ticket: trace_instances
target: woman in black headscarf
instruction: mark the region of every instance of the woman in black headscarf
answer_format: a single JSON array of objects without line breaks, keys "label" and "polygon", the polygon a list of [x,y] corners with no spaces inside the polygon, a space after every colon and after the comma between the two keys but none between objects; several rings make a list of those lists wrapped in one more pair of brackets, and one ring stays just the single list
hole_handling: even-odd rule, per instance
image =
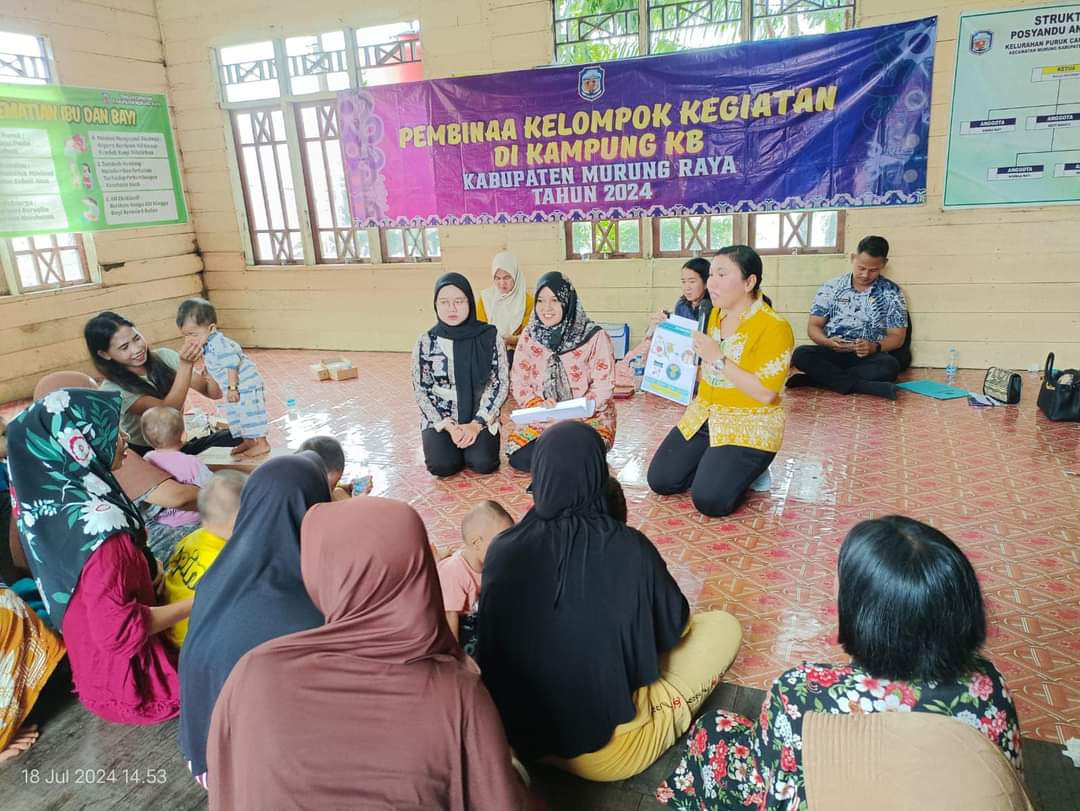
[{"label": "woman in black headscarf", "polygon": [[506,350],[494,326],[477,320],[474,295],[469,281],[459,273],[447,273],[438,279],[435,286],[434,305],[437,323],[418,338],[412,354],[412,377],[415,396],[421,413],[422,443],[426,467],[435,476],[451,476],[466,467],[477,473],[489,474],[499,467],[499,414],[508,392],[508,370]]},{"label": "woman in black headscarf", "polygon": [[[593,403],[595,413],[584,421],[602,437],[606,452],[615,443],[616,413],[614,404],[615,364],[612,342],[604,329],[588,317],[570,280],[555,270],[542,276],[538,282],[533,317],[518,343],[510,379],[511,394],[520,408],[551,406],[567,400],[583,398]],[[508,438],[507,449],[510,465],[520,471],[529,472],[537,437],[552,423],[538,422],[519,427]]]},{"label": "woman in black headscarf", "polygon": [[233,535],[198,584],[188,631],[180,656],[181,705],[179,738],[181,751],[197,780],[206,785],[206,749],[212,711],[218,696],[235,663],[250,650],[264,642],[291,633],[321,626],[325,619],[312,602],[301,579],[299,538],[302,519],[311,505],[331,501],[325,467],[315,452],[303,452],[266,461],[251,475],[244,488]]},{"label": "woman in black headscarf", "polygon": [[741,639],[739,623],[723,611],[691,615],[687,602],[649,538],[611,517],[606,499],[608,472],[602,438],[588,425],[571,421],[552,426],[537,441],[532,471],[535,505],[517,525],[496,537],[486,556],[478,616],[478,655],[484,679],[501,714],[512,746],[525,759],[543,758],[588,780],[620,780],[643,771],[688,728],[692,719],[734,658]]}]

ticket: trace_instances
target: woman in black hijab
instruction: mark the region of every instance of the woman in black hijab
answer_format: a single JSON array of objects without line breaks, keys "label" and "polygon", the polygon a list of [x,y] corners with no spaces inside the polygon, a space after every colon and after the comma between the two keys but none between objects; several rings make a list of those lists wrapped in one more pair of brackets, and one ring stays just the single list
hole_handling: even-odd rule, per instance
[{"label": "woman in black hijab", "polygon": [[493,473],[499,466],[499,414],[508,392],[508,368],[506,351],[495,327],[477,320],[474,295],[469,281],[459,273],[447,273],[438,279],[435,286],[434,305],[437,323],[418,338],[412,354],[412,377],[415,396],[421,413],[421,433],[426,468],[435,476],[451,476],[466,467],[479,474]]},{"label": "woman in black hijab", "polygon": [[538,438],[532,467],[534,506],[518,524],[496,537],[486,556],[478,617],[478,654],[483,676],[502,717],[512,746],[525,759],[543,758],[588,780],[620,780],[643,771],[683,733],[734,658],[742,635],[737,621],[723,611],[691,616],[688,604],[653,544],[640,532],[617,521],[608,513],[606,447],[596,431],[584,423],[567,421],[550,427]]},{"label": "woman in black hijab", "polygon": [[301,578],[299,538],[302,520],[311,505],[331,501],[325,467],[315,452],[303,452],[270,460],[258,468],[245,483],[233,535],[197,585],[188,631],[180,656],[181,705],[179,738],[181,751],[197,780],[206,785],[206,749],[212,711],[218,696],[235,663],[250,650],[268,640],[323,625],[325,619],[312,602]]}]

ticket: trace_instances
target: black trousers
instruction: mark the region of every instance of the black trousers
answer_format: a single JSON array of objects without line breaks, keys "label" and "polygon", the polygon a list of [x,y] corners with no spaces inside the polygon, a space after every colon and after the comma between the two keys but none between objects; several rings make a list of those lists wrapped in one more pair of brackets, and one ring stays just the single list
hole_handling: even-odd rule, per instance
[{"label": "black trousers", "polygon": [[[11,506],[8,490],[4,488],[0,493],[0,578],[4,583],[11,584],[19,579],[20,573],[15,566],[9,542],[10,527],[13,520]],[[0,465],[4,464],[0,460]]]},{"label": "black trousers", "polygon": [[531,472],[531,465],[535,449],[536,440],[533,440],[509,455],[508,460],[511,467],[518,471],[527,473]]},{"label": "black trousers", "polygon": [[67,705],[74,702],[72,677],[69,659],[66,655],[57,665],[43,687],[25,721],[24,725],[36,724],[40,726],[53,719]]},{"label": "black trousers", "polygon": [[495,472],[499,466],[499,433],[492,434],[487,428],[482,429],[471,446],[464,449],[458,448],[453,442],[448,432],[430,428],[422,431],[422,444],[426,468],[432,475],[443,477],[454,475],[466,467],[475,473],[488,474]]},{"label": "black trousers", "polygon": [[[211,447],[235,447],[244,442],[242,438],[233,436],[228,430],[221,430],[204,437],[192,440],[184,444],[180,449],[184,454],[197,455]],[[149,446],[139,445],[131,442],[128,447],[141,457],[153,449]]]},{"label": "black trousers", "polygon": [[859,381],[894,382],[901,371],[910,366],[910,352],[902,348],[893,352],[880,352],[860,358],[853,352],[839,352],[819,345],[806,345],[795,348],[791,364],[807,375],[816,386],[843,394],[850,394]]},{"label": "black trousers", "polygon": [[704,515],[712,517],[726,516],[737,509],[750,485],[767,469],[775,457],[775,453],[734,445],[710,446],[707,422],[688,442],[677,428],[673,428],[661,444],[650,463],[647,478],[650,489],[661,495],[671,495],[684,492],[689,489],[695,508]]}]

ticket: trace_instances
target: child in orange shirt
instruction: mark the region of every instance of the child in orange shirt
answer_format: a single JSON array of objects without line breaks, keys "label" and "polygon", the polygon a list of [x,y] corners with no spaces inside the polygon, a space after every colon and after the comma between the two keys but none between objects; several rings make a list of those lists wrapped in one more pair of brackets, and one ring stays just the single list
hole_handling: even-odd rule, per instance
[{"label": "child in orange shirt", "polygon": [[462,520],[463,548],[438,563],[438,571],[448,625],[466,653],[473,657],[476,647],[476,615],[480,591],[482,570],[488,547],[495,536],[514,525],[513,519],[497,501],[485,500],[473,507]]}]

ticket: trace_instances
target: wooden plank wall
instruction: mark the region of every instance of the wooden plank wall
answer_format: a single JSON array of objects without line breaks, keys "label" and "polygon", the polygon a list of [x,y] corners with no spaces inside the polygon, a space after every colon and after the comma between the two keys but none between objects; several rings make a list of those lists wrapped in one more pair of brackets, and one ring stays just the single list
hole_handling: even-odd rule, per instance
[{"label": "wooden plank wall", "polygon": [[[405,350],[432,320],[430,290],[437,275],[450,270],[463,272],[479,287],[487,284],[491,256],[502,248],[516,252],[530,282],[549,269],[561,269],[574,279],[590,312],[600,320],[629,321],[635,334],[642,333],[650,312],[676,299],[679,260],[566,261],[562,227],[557,224],[447,227],[441,229],[444,258],[437,264],[346,267],[246,269],[224,146],[225,115],[217,106],[210,47],[278,36],[420,18],[427,78],[524,68],[551,62],[551,4],[545,0],[411,0],[405,2],[316,0],[300,5],[288,0],[158,0],[158,8],[192,211],[206,266],[206,282],[226,329],[249,346]],[[1040,363],[1050,347],[1066,358],[1080,355],[1080,280],[1076,272],[1080,243],[1076,206],[944,213],[941,208],[942,175],[958,17],[968,0],[859,0],[859,25],[874,25],[935,14],[941,17],[935,67],[928,205],[917,208],[849,212],[845,237],[849,247],[868,233],[884,234],[893,245],[891,274],[907,291],[914,315],[916,363],[942,366],[949,346],[957,346],[961,366],[983,367],[991,363],[1026,368]],[[848,269],[845,256],[768,258],[764,286],[800,336],[805,336],[806,312],[819,283]],[[1039,4],[1002,0],[999,7]]]},{"label": "wooden plank wall", "polygon": [[[179,299],[203,292],[202,260],[197,251],[193,224],[100,233],[93,238],[99,263],[103,266],[102,284],[72,289],[19,296],[0,295],[0,402],[27,397],[42,374],[61,369],[91,369],[81,336],[86,319],[104,309],[117,310],[135,322],[152,342],[171,342],[179,335],[173,320]],[[0,30],[47,36],[52,47],[59,79],[65,84],[159,93],[167,92],[167,76],[154,0],[32,0],[6,0],[0,6]]]}]

